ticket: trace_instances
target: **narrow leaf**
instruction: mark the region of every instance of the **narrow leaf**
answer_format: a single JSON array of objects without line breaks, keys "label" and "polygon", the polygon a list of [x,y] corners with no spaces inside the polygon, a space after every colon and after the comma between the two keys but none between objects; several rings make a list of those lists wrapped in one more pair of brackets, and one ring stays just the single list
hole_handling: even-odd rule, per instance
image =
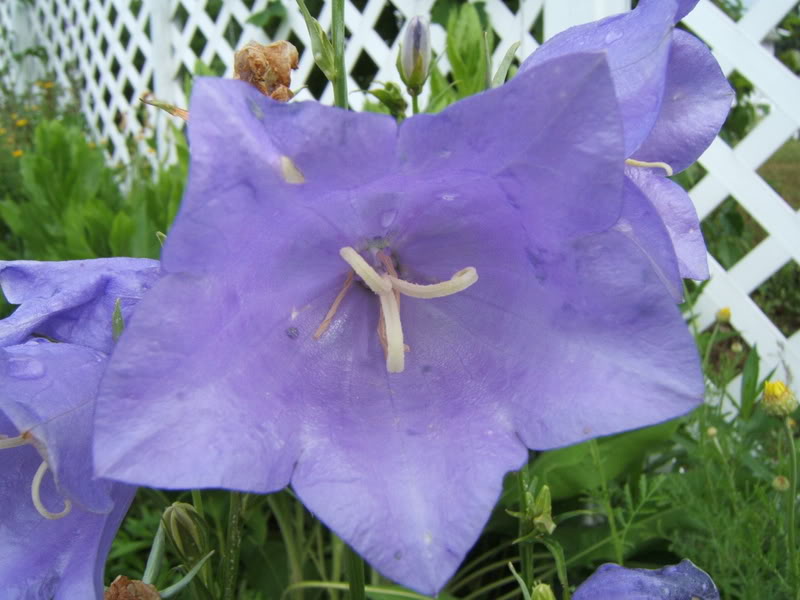
[{"label": "narrow leaf", "polygon": [[491,87],[494,88],[498,87],[504,83],[507,77],[508,71],[515,56],[516,52],[520,45],[520,42],[514,42],[504,56],[491,83]]}]

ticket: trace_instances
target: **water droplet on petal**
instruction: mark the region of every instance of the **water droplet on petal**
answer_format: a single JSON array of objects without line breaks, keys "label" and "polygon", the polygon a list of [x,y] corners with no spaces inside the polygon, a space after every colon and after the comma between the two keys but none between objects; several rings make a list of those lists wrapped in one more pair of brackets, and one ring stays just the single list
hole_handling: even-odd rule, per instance
[{"label": "water droplet on petal", "polygon": [[610,30],[606,35],[604,40],[606,44],[610,44],[618,40],[623,37],[622,31],[617,30]]},{"label": "water droplet on petal", "polygon": [[45,367],[42,362],[34,358],[26,357],[16,357],[9,360],[7,364],[7,371],[10,376],[20,379],[36,379],[42,377],[45,373]]},{"label": "water droplet on petal", "polygon": [[385,228],[391,226],[394,222],[396,218],[397,214],[397,210],[391,209],[392,210],[387,210],[383,212],[381,216],[380,221],[381,226]]}]

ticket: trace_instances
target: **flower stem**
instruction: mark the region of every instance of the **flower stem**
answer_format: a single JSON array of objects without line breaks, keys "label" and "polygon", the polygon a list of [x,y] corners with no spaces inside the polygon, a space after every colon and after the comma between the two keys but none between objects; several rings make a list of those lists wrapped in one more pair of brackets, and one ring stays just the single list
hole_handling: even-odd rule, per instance
[{"label": "flower stem", "polygon": [[715,321],[707,346],[706,346],[702,362],[702,371],[704,374],[707,373],[707,369],[710,356],[712,349],[716,340],[719,328],[719,321]]},{"label": "flower stem", "polygon": [[[297,543],[293,528],[288,517],[283,500],[283,493],[267,495],[267,502],[278,524],[286,551],[290,574],[289,580],[291,585],[299,583],[303,580],[303,575],[302,560],[300,554],[301,550]],[[300,589],[294,593],[293,597],[298,600],[302,600],[304,592]]]},{"label": "flower stem", "polygon": [[795,522],[798,475],[797,455],[792,428],[788,416],[784,421],[784,427],[788,438],[790,455],[790,470],[789,474],[790,482],[790,489],[786,504],[786,509],[788,545],[789,575],[795,589],[800,589],[799,583],[797,575],[798,570],[796,540]]},{"label": "flower stem", "polygon": [[345,544],[345,562],[349,585],[350,595],[350,600],[365,600],[366,596],[365,587],[364,564],[362,559],[354,550]]},{"label": "flower stem", "polygon": [[[532,586],[534,575],[533,552],[533,543],[529,541],[520,541],[519,548],[521,568],[521,576],[527,589]],[[527,514],[528,509],[527,502],[527,485],[524,470],[526,469],[521,469],[518,473],[518,488],[520,508],[519,511],[523,515]],[[529,533],[524,519],[520,518],[519,522],[518,537],[521,538]]]},{"label": "flower stem", "polygon": [[609,526],[617,563],[622,567],[624,560],[624,556],[622,543],[617,530],[616,521],[611,502],[610,494],[604,470],[600,456],[598,443],[596,439],[590,440],[590,448],[594,464],[600,476],[602,497],[604,508]]},{"label": "flower stem", "polygon": [[227,529],[227,540],[223,565],[223,600],[233,600],[236,596],[241,538],[242,493],[232,491],[229,495],[229,511]]},{"label": "flower stem", "polygon": [[412,94],[412,108],[413,114],[417,114],[421,111],[419,109],[418,94]]},{"label": "flower stem", "polygon": [[335,105],[342,108],[347,108],[347,73],[345,69],[344,52],[344,39],[345,35],[344,12],[344,0],[333,0],[332,5],[332,42],[334,54],[334,64],[335,78],[333,82],[334,90]]}]

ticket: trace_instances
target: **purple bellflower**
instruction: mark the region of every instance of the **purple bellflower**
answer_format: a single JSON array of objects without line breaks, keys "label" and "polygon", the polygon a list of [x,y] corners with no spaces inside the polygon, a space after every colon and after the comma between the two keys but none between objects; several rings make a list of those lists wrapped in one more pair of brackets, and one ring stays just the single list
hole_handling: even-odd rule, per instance
[{"label": "purple bellflower", "polygon": [[8,600],[102,598],[104,563],[114,537],[135,492],[134,487],[93,477],[92,442],[94,402],[112,343],[112,315],[117,298],[124,315],[130,316],[133,305],[159,274],[157,261],[136,259],[103,259],[65,262],[0,262],[0,284],[10,302],[20,305],[10,317],[0,321],[0,490],[0,589]]},{"label": "purple bellflower", "polygon": [[711,577],[686,558],[678,564],[665,567],[657,570],[625,568],[615,564],[606,564],[599,567],[592,576],[581,585],[572,596],[573,600],[720,600],[720,595]]},{"label": "purple bellflower", "polygon": [[703,384],[693,339],[648,259],[614,224],[627,210],[652,227],[653,243],[677,267],[670,239],[653,208],[633,206],[623,197],[625,146],[617,98],[606,58],[601,52],[563,56],[535,66],[503,86],[463,100],[439,113],[413,116],[399,125],[386,115],[352,113],[314,103],[278,104],[241,82],[201,78],[194,87],[189,128],[192,161],[187,193],[162,255],[163,276],[143,300],[118,345],[102,383],[96,411],[95,464],[98,475],[136,484],[167,488],[223,487],[267,494],[290,484],[306,506],[386,576],[424,593],[439,591],[477,539],[500,493],[504,474],[525,464],[529,448],[547,449],[666,420],[688,412],[702,400]]},{"label": "purple bellflower", "polygon": [[691,199],[681,187],[665,177],[681,171],[693,163],[715,138],[730,109],[733,93],[718,64],[705,44],[687,32],[673,28],[693,7],[698,0],[641,0],[634,11],[569,29],[547,41],[520,66],[522,72],[555,57],[579,51],[603,51],[607,52],[625,130],[625,149],[627,160],[625,193],[634,202],[649,201],[657,211],[671,238],[678,261],[677,273],[649,243],[649,232],[634,221],[622,219],[618,227],[649,255],[665,284],[676,299],[682,296],[681,278],[708,279],[706,252],[698,218]]}]

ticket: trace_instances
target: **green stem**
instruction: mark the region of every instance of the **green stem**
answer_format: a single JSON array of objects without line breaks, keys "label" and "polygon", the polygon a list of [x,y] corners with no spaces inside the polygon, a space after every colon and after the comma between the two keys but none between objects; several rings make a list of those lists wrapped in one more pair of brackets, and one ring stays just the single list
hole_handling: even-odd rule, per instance
[{"label": "green stem", "polygon": [[790,458],[790,473],[789,471],[790,485],[789,494],[786,501],[787,511],[786,515],[787,521],[789,573],[790,579],[795,589],[800,589],[800,582],[797,575],[798,571],[796,540],[795,522],[798,475],[797,455],[792,428],[788,417],[783,421],[789,444]]},{"label": "green stem", "polygon": [[347,74],[345,69],[344,52],[344,39],[345,35],[344,12],[344,0],[333,0],[332,5],[332,42],[334,54],[334,65],[335,77],[333,82],[334,88],[335,105],[346,109],[348,105],[347,100]]},{"label": "green stem", "polygon": [[707,373],[707,368],[710,357],[711,351],[715,342],[718,333],[719,327],[719,321],[715,321],[714,328],[713,326],[712,332],[704,353],[702,364],[702,371],[704,374]]},{"label": "green stem", "polygon": [[[303,580],[302,562],[299,557],[301,551],[297,546],[292,526],[284,510],[281,494],[272,494],[267,496],[267,502],[278,524],[286,551],[289,564],[290,576],[290,584],[296,584]],[[296,592],[295,597],[302,600],[303,595],[302,588]]]},{"label": "green stem", "polygon": [[617,563],[622,566],[624,558],[622,543],[617,530],[616,521],[611,504],[610,494],[603,465],[600,458],[599,449],[596,439],[590,440],[590,448],[594,463],[600,475],[601,487],[604,508],[608,522],[612,539]]},{"label": "green stem", "polygon": [[192,503],[199,516],[204,516],[204,511],[202,497],[200,490],[191,490]]},{"label": "green stem", "polygon": [[413,114],[417,114],[420,112],[419,107],[418,94],[412,94],[412,108]]},{"label": "green stem", "polygon": [[223,566],[223,600],[235,600],[238,577],[239,558],[242,534],[242,525],[241,521],[242,511],[242,492],[230,492],[229,497],[230,502],[229,507],[226,548]]},{"label": "green stem", "polygon": [[[533,571],[534,567],[533,558],[533,542],[523,541],[519,543],[519,549],[521,568],[521,577],[529,590],[533,582]],[[517,476],[520,511],[521,515],[527,515],[528,511],[527,500],[527,486],[524,473],[524,468],[518,472]],[[521,538],[531,532],[526,525],[524,518],[520,518],[519,522],[518,535]]]},{"label": "green stem", "polygon": [[347,545],[345,548],[345,562],[349,585],[350,595],[350,600],[366,600],[364,566],[363,561],[359,555]]}]

